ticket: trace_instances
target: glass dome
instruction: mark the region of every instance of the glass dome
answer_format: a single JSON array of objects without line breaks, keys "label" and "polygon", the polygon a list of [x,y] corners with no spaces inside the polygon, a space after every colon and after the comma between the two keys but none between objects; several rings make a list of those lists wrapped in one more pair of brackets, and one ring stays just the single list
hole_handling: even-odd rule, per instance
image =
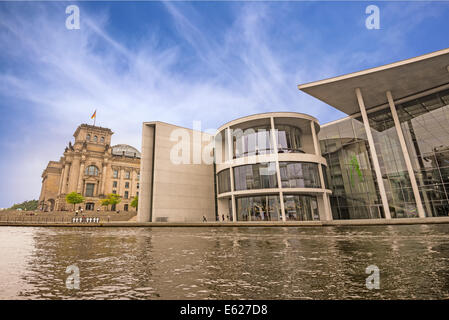
[{"label": "glass dome", "polygon": [[135,148],[129,145],[124,144],[120,144],[112,147],[112,154],[114,155],[132,157],[141,158],[141,153]]}]

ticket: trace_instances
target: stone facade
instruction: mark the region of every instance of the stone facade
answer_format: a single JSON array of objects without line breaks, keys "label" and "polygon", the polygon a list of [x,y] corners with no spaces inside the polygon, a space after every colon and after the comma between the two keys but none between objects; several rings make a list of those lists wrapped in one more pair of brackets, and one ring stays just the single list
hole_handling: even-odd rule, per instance
[{"label": "stone facade", "polygon": [[128,145],[116,145],[111,147],[111,137],[113,133],[110,129],[85,124],[81,124],[74,133],[75,142],[69,143],[59,161],[50,161],[42,175],[42,187],[39,202],[39,209],[46,211],[58,211],[72,210],[73,206],[66,203],[65,198],[66,194],[73,192],[81,193],[85,198],[85,202],[76,206],[88,211],[92,211],[101,208],[100,201],[112,192],[121,196],[122,200],[113,210],[127,211],[136,210],[130,206],[131,201],[139,192],[140,158],[140,151]]}]

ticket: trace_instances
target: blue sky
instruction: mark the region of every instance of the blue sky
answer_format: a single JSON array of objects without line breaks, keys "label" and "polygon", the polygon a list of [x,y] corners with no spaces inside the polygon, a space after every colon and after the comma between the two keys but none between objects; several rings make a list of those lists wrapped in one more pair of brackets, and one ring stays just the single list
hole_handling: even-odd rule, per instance
[{"label": "blue sky", "polygon": [[[324,123],[343,117],[342,113],[298,91],[297,84],[321,79],[380,65],[449,47],[448,36],[449,2],[359,2],[0,2],[0,149],[2,153],[0,160],[0,207],[8,207],[14,203],[39,197],[42,172],[49,160],[59,160],[78,124],[90,122],[90,115],[97,108],[97,124],[114,130],[113,144],[128,143],[140,149],[142,121],[158,120],[192,128],[192,121],[201,120],[203,129],[213,129],[234,118],[254,113],[274,111],[293,111],[311,114]],[[365,7],[374,3],[380,8],[381,30],[368,30],[365,26]],[[76,3],[80,9],[80,30],[67,30],[65,7]]]}]

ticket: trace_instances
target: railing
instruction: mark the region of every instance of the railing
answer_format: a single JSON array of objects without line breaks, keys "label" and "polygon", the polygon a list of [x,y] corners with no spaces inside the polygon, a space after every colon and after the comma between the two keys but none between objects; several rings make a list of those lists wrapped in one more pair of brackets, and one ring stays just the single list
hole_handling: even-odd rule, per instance
[{"label": "railing", "polygon": [[[15,223],[29,223],[34,224],[56,223],[67,224],[74,223],[87,224],[91,223],[92,224],[104,222],[105,218],[95,217],[60,217],[56,216],[52,217],[27,216],[12,215],[0,215],[0,222]],[[109,221],[109,219],[106,220]]]}]

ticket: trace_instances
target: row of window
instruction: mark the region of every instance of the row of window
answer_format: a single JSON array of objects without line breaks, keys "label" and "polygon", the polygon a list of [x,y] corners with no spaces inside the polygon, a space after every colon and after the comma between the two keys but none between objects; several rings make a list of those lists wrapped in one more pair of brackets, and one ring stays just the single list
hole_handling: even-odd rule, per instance
[{"label": "row of window", "polygon": [[[273,145],[271,139],[271,130],[269,126],[260,126],[241,131],[236,130],[233,136],[233,149],[234,157],[238,158],[246,156],[261,154],[269,154],[273,152]],[[280,125],[276,127],[276,140],[278,152],[283,153],[288,153],[292,152],[297,153],[303,153],[301,142],[301,136],[302,134],[300,129],[296,127],[288,125]]]},{"label": "row of window", "polygon": [[[234,172],[234,189],[237,191],[259,189],[274,188],[278,187],[276,170],[276,166],[274,162],[263,163],[239,166],[233,168]],[[279,162],[281,182],[283,188],[321,188],[321,182],[319,172],[318,164],[305,162]],[[217,177],[218,191],[220,193],[231,192],[230,172],[228,168],[218,173]]]},{"label": "row of window", "polygon": [[[98,176],[99,172],[99,170],[95,165],[91,165],[85,168],[85,175],[94,176]],[[130,179],[131,177],[131,171],[125,171],[124,174],[124,178],[126,179]],[[119,171],[115,169],[113,171],[113,178],[118,178],[119,176]],[[140,178],[140,173],[138,173],[137,176],[137,180],[141,179]]]},{"label": "row of window", "polygon": [[[98,136],[94,135],[92,141],[94,142],[98,142]],[[87,134],[86,139],[87,141],[91,141],[91,134]],[[105,139],[102,135],[100,138],[100,143],[104,143],[105,141]]]},{"label": "row of window", "polygon": [[[117,188],[118,184],[118,181],[113,181],[113,188]],[[125,182],[125,188],[129,188],[130,184],[129,182]],[[137,183],[137,189],[139,189],[139,183]]]}]

